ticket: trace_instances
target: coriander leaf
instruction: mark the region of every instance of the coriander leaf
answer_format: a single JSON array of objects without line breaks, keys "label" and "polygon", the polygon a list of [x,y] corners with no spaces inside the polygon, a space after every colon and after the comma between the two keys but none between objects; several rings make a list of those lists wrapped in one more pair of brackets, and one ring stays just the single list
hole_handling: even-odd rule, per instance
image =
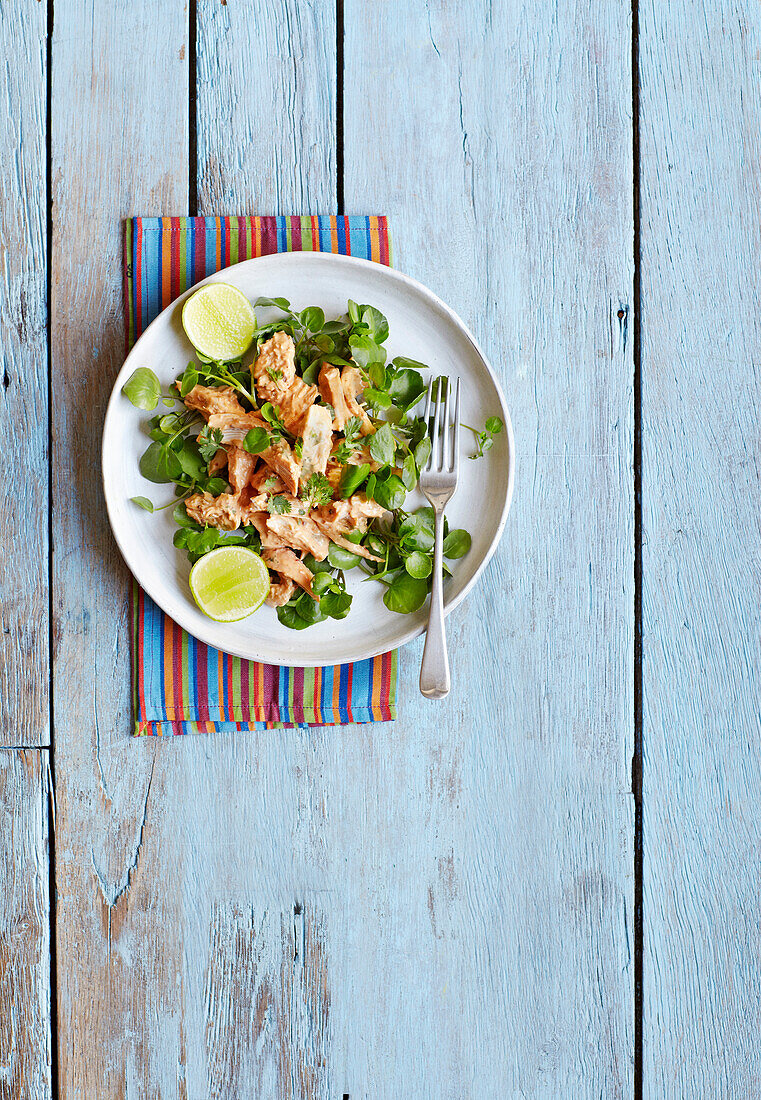
[{"label": "coriander leaf", "polygon": [[430,556],[419,551],[415,551],[407,557],[404,562],[407,573],[414,578],[424,579],[430,575],[432,570],[432,565]]},{"label": "coriander leaf", "polygon": [[270,491],[277,485],[278,479],[276,475],[269,475],[263,483],[263,489]]},{"label": "coriander leaf", "polygon": [[393,462],[396,449],[396,443],[390,425],[384,424],[370,437],[369,448],[372,458],[382,466],[389,465]]},{"label": "coriander leaf", "polygon": [[347,499],[353,495],[359,488],[370,473],[370,465],[366,464],[356,465],[348,464],[343,468],[342,472],[339,490],[339,494],[342,499]]},{"label": "coriander leaf", "polygon": [[472,540],[470,535],[465,529],[453,529],[445,538],[443,544],[443,552],[445,556],[451,559],[459,558],[465,555],[470,549]]},{"label": "coriander leaf", "polygon": [[327,478],[319,472],[314,472],[307,480],[305,484],[301,487],[300,497],[307,502],[310,508],[315,508],[329,503],[333,498],[333,487]]},{"label": "coriander leaf", "polygon": [[129,499],[136,505],[150,513],[154,513],[154,507],[152,503],[148,498],[141,496],[137,496]]},{"label": "coriander leaf", "polygon": [[222,445],[223,437],[220,429],[210,429],[206,424],[197,437],[196,442],[200,453],[205,462],[208,464]]},{"label": "coriander leaf", "polygon": [[383,602],[389,610],[399,613],[411,613],[417,611],[424,603],[429,590],[427,580],[413,577],[404,572],[388,587],[383,597]]},{"label": "coriander leaf", "polygon": [[242,442],[243,449],[252,454],[258,454],[267,449],[270,445],[270,434],[264,427],[256,426],[248,431]]},{"label": "coriander leaf", "polygon": [[151,410],[157,407],[161,393],[161,386],[155,373],[147,367],[139,367],[133,373],[122,388],[122,392],[135,407],[147,410]]},{"label": "coriander leaf", "polygon": [[284,495],[277,495],[272,497],[268,503],[268,511],[272,514],[282,515],[291,513],[291,503]]}]

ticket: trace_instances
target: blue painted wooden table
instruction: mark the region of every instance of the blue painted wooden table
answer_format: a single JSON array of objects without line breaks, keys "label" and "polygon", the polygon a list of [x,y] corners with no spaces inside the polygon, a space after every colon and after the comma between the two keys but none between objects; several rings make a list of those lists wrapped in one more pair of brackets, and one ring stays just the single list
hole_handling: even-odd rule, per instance
[{"label": "blue painted wooden table", "polygon": [[[761,828],[759,460],[760,23],[750,0],[531,3],[514,0],[105,0],[0,0],[0,66],[1,444],[7,490],[0,518],[0,721],[0,1098],[443,1098],[752,1097],[761,1095],[761,904],[757,882]],[[123,355],[121,220],[130,214],[297,213],[338,210],[389,214],[398,267],[428,284],[466,318],[499,370],[514,419],[518,463],[515,499],[504,539],[478,590],[450,618],[453,694],[435,706],[417,695],[418,643],[402,651],[400,719],[389,725],[131,742],[125,571],[106,525],[97,455],[105,403]]]}]

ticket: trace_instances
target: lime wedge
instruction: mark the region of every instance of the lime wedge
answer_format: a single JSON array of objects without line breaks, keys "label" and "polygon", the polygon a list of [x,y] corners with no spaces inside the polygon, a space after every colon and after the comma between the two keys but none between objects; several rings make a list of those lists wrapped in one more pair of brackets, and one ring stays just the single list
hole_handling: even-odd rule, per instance
[{"label": "lime wedge", "polygon": [[234,286],[224,283],[213,283],[202,288],[190,296],[184,304],[182,311],[182,323],[189,340],[200,353],[210,359],[224,361],[239,359],[250,347],[256,330],[256,318],[254,310],[248,298]]},{"label": "lime wedge", "polygon": [[200,558],[191,569],[189,581],[191,590],[198,607],[213,620],[224,622],[238,621],[250,615],[261,606],[270,589],[270,580],[268,570],[261,557],[252,550],[244,547],[219,547]]}]

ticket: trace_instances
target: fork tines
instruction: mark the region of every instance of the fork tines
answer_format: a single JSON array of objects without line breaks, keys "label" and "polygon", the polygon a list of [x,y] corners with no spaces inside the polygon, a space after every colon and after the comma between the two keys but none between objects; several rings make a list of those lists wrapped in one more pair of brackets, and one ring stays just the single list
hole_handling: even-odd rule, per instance
[{"label": "fork tines", "polygon": [[[451,382],[447,376],[442,375],[430,379],[427,392],[424,419],[427,425],[431,444],[431,452],[424,473],[444,472],[457,475],[459,470],[459,451],[458,444],[460,413],[460,378],[456,377],[453,421],[450,417],[450,402]],[[431,407],[433,403],[433,422],[431,426]]]}]

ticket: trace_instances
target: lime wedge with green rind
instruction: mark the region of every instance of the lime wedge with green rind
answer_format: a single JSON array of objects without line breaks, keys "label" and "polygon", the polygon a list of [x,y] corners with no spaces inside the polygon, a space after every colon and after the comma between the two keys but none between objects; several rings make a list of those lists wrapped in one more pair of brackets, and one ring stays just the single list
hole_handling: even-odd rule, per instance
[{"label": "lime wedge with green rind", "polygon": [[182,323],[189,340],[202,355],[209,359],[221,361],[237,360],[247,351],[253,341],[257,325],[255,312],[249,300],[238,288],[226,283],[213,283],[199,289],[185,301],[182,311]]},{"label": "lime wedge with green rind", "polygon": [[262,604],[270,589],[270,580],[267,568],[261,557],[252,550],[245,547],[221,547],[211,551],[199,559],[191,569],[189,580],[191,591],[200,610],[213,620],[221,622],[239,621],[255,612]]}]

